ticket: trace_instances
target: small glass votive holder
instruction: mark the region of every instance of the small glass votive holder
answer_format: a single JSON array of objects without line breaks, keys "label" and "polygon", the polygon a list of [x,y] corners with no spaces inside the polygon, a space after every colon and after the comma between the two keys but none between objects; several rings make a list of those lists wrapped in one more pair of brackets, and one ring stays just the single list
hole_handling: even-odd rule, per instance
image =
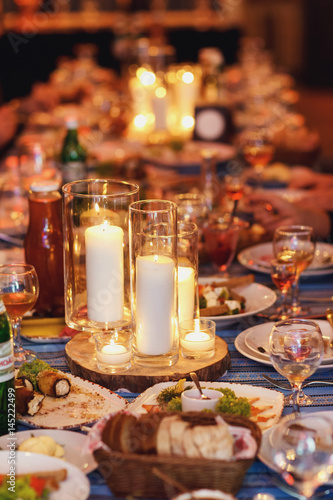
[{"label": "small glass votive holder", "polygon": [[192,359],[209,358],[213,357],[215,353],[215,338],[216,324],[213,320],[199,318],[192,320],[187,320],[180,323],[179,328],[181,353],[184,358]]},{"label": "small glass votive holder", "polygon": [[115,330],[110,332],[100,332],[94,335],[96,350],[96,356],[97,366],[102,372],[109,373],[114,373],[126,371],[131,367],[132,349],[132,335],[127,331],[120,330],[122,331]]}]

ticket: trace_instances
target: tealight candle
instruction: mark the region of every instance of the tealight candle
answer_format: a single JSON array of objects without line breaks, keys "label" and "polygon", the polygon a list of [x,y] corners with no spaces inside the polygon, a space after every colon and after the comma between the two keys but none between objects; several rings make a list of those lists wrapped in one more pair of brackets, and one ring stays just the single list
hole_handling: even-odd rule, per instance
[{"label": "tealight candle", "polygon": [[103,363],[113,365],[117,365],[128,362],[131,358],[131,353],[127,351],[123,345],[115,344],[111,344],[103,346],[101,352],[97,352],[97,359]]},{"label": "tealight candle", "polygon": [[215,352],[215,330],[216,326],[213,321],[204,319],[196,319],[182,322],[180,325],[180,344],[183,357],[188,358],[193,358],[212,357]]},{"label": "tealight candle", "polygon": [[181,340],[181,346],[185,349],[189,351],[206,351],[214,348],[215,344],[215,339],[208,334],[204,332],[198,332],[194,331],[185,335]]},{"label": "tealight candle", "polygon": [[132,341],[131,336],[127,337],[124,334],[104,333],[95,334],[97,367],[103,371],[110,372],[114,372],[120,369],[127,369],[130,367],[132,354]]}]

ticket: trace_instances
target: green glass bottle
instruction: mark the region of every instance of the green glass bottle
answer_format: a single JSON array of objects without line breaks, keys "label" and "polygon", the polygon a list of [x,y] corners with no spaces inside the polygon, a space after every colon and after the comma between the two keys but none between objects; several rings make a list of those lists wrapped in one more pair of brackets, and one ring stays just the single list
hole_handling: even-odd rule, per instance
[{"label": "green glass bottle", "polygon": [[79,141],[77,132],[78,124],[76,119],[71,118],[66,120],[67,133],[63,145],[61,153],[61,161],[63,165],[63,179],[64,183],[73,181],[85,178],[87,153]]},{"label": "green glass bottle", "polygon": [[10,321],[1,298],[0,301],[0,435],[8,434],[13,435],[15,432],[15,395],[14,372],[14,366],[13,345]]}]

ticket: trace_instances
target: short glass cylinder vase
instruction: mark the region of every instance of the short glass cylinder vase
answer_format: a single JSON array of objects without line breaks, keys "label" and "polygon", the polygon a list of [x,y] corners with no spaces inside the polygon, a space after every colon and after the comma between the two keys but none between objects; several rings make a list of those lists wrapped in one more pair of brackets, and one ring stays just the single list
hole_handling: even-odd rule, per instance
[{"label": "short glass cylinder vase", "polygon": [[178,240],[177,244],[178,264],[178,308],[179,324],[184,321],[199,318],[198,276],[198,229],[195,223],[191,222],[184,222],[180,221],[178,224]]},{"label": "short glass cylinder vase", "polygon": [[114,180],[91,179],[72,182],[64,185],[62,189],[63,193],[64,251],[65,304],[65,320],[67,325],[77,330],[94,332],[125,328],[129,328],[131,323],[130,287],[129,238],[128,230],[129,214],[129,204],[139,199],[139,187],[135,184]]},{"label": "short glass cylinder vase", "polygon": [[132,331],[118,331],[116,328],[114,331],[106,332],[101,332],[94,335],[96,350],[96,360],[97,366],[102,372],[109,373],[116,373],[125,371],[129,369],[131,365],[132,351]]},{"label": "short glass cylinder vase", "polygon": [[184,358],[193,359],[210,358],[214,356],[215,352],[215,343],[216,323],[211,320],[200,318],[201,319],[190,320],[182,322],[179,326],[181,353]]},{"label": "short glass cylinder vase", "polygon": [[157,200],[146,200],[130,204],[130,250],[131,272],[132,320],[134,334],[133,357],[135,363],[144,366],[170,366],[176,363],[179,357],[178,316],[177,248],[177,205],[171,201]]}]

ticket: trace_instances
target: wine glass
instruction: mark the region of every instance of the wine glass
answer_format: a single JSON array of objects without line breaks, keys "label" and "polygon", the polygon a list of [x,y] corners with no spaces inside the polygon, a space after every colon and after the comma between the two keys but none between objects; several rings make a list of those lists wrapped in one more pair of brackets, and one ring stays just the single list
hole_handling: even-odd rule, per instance
[{"label": "wine glass", "polygon": [[302,311],[299,298],[299,279],[300,275],[311,263],[314,257],[315,251],[315,239],[313,229],[312,227],[299,225],[293,225],[289,226],[281,226],[275,230],[273,240],[273,249],[275,258],[281,262],[293,262],[296,266],[296,276],[292,288],[292,303],[291,307],[292,311],[292,316],[298,316],[303,312],[307,312],[304,310]]},{"label": "wine glass", "polygon": [[33,360],[36,356],[32,351],[26,350],[22,347],[21,336],[20,338],[21,323],[23,315],[34,307],[38,297],[39,289],[37,274],[35,269],[32,265],[21,263],[15,264],[0,265],[0,289],[1,297],[6,308],[8,314],[10,318],[13,332],[14,354],[14,363],[18,366],[24,362]]},{"label": "wine glass", "polygon": [[[270,359],[275,369],[282,375],[288,379],[292,387],[292,402],[294,412],[299,413],[300,402],[299,397],[303,381],[314,373],[319,366],[323,357],[324,347],[324,343],[321,331],[317,323],[309,320],[301,319],[288,319],[276,323],[272,329],[269,340],[269,349]],[[304,404],[312,402],[308,397]]]},{"label": "wine glass", "polygon": [[310,499],[318,487],[326,483],[333,472],[333,455],[332,451],[333,435],[332,422],[325,416],[318,414],[310,414],[298,415],[292,414],[283,418],[277,426],[273,429],[271,437],[273,445],[273,462],[284,481],[306,499]]},{"label": "wine glass", "polygon": [[241,172],[234,175],[230,174],[224,175],[223,181],[225,192],[227,200],[231,202],[232,206],[231,210],[230,210],[233,216],[235,215],[239,201],[243,198],[245,186],[244,177]]},{"label": "wine glass", "polygon": [[290,262],[284,263],[274,259],[271,262],[271,277],[273,282],[280,292],[281,296],[281,302],[280,306],[276,309],[275,318],[279,320],[288,319],[290,315],[290,309],[288,309],[286,302],[286,297],[288,292],[295,280],[296,276],[296,267],[294,263]]},{"label": "wine glass", "polygon": [[264,169],[271,161],[273,157],[275,149],[268,128],[257,126],[259,127],[250,128],[244,131],[240,138],[240,152],[245,162],[253,168],[257,179],[261,182]]}]

